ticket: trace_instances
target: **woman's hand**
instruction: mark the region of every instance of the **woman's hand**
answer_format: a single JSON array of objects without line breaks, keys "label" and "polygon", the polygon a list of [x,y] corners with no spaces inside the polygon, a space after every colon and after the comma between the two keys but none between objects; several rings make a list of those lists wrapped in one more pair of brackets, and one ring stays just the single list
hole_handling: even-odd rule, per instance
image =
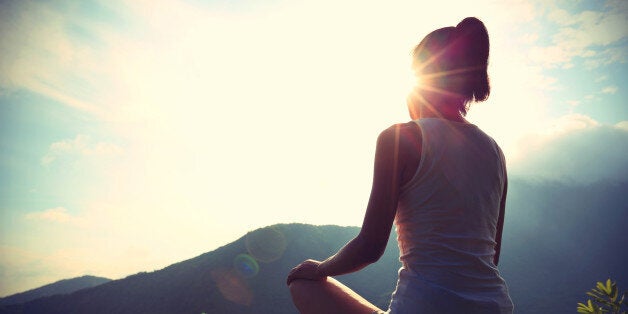
[{"label": "woman's hand", "polygon": [[308,259],[295,267],[291,270],[288,276],[286,282],[289,286],[291,282],[297,279],[314,280],[324,280],[327,276],[320,274],[318,268],[321,262],[319,261]]}]

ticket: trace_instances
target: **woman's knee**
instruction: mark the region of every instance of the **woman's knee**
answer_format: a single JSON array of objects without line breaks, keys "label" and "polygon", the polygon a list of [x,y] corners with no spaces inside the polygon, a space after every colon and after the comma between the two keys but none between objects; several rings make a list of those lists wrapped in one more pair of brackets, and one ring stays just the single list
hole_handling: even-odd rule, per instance
[{"label": "woman's knee", "polygon": [[311,306],[311,291],[308,294],[308,290],[311,290],[311,284],[310,281],[304,280],[295,280],[290,283],[289,288],[293,303],[297,309],[301,313],[306,313]]},{"label": "woman's knee", "polygon": [[290,283],[289,287],[292,298],[295,304],[300,303],[305,303],[309,299],[308,296],[311,296],[313,287],[313,285],[317,283],[314,281],[306,280],[300,279],[302,280],[295,280]]},{"label": "woman's knee", "polygon": [[300,313],[372,313],[379,309],[353,291],[336,280],[331,277],[326,280],[315,281],[311,280],[296,280],[292,281],[289,287],[293,302]]}]

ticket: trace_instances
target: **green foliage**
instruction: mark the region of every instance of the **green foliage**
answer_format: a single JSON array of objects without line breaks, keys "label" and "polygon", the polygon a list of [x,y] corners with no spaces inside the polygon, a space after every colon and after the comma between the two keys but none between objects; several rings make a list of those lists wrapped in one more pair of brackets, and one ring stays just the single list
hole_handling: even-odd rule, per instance
[{"label": "green foliage", "polygon": [[578,313],[583,313],[600,314],[604,313],[621,314],[626,314],[626,307],[624,301],[628,292],[625,292],[620,295],[619,290],[616,285],[616,282],[612,282],[610,278],[605,283],[597,282],[596,287],[587,293],[585,293],[593,299],[588,299],[586,304],[582,303],[578,303],[577,310]]}]

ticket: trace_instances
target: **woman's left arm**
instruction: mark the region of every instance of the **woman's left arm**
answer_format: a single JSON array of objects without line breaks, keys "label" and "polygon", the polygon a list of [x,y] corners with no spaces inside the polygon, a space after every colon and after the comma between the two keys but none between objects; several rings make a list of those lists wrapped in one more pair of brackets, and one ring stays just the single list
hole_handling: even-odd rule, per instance
[{"label": "woman's left arm", "polygon": [[493,259],[495,267],[498,265],[501,251],[501,247],[502,237],[504,222],[505,211],[506,201],[508,186],[508,182],[507,175],[505,175],[504,187],[500,204],[500,208],[496,230],[495,243],[496,241],[495,250],[495,254]]},{"label": "woman's left arm", "polygon": [[404,150],[400,147],[399,125],[395,125],[383,131],[379,136],[377,142],[372,190],[360,233],[335,254],[322,262],[308,260],[300,264],[292,270],[287,280],[288,285],[294,279],[322,280],[327,276],[334,276],[354,272],[378,260],[385,250],[391,230],[397,207],[399,192],[401,173],[405,164],[403,155],[399,152]]}]

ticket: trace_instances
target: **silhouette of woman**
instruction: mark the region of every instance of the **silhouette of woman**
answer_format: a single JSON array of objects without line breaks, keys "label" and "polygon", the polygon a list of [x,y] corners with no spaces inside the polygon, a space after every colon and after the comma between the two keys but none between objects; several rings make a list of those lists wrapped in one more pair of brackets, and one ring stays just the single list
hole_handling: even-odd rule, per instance
[{"label": "silhouette of woman", "polygon": [[394,221],[397,229],[401,266],[396,287],[387,313],[512,313],[513,307],[506,285],[497,268],[500,252],[507,185],[505,162],[502,152],[494,140],[464,118],[470,102],[486,100],[490,91],[487,70],[489,50],[489,40],[486,28],[480,20],[471,17],[463,20],[455,27],[444,27],[429,34],[414,48],[412,65],[419,82],[408,98],[409,113],[413,121],[388,128],[379,135],[376,148],[373,185],[362,227],[358,235],[335,254],[324,261],[307,260],[292,269],[287,279],[294,303],[301,313],[386,313],[331,277],[356,271],[378,260],[383,253]]}]

